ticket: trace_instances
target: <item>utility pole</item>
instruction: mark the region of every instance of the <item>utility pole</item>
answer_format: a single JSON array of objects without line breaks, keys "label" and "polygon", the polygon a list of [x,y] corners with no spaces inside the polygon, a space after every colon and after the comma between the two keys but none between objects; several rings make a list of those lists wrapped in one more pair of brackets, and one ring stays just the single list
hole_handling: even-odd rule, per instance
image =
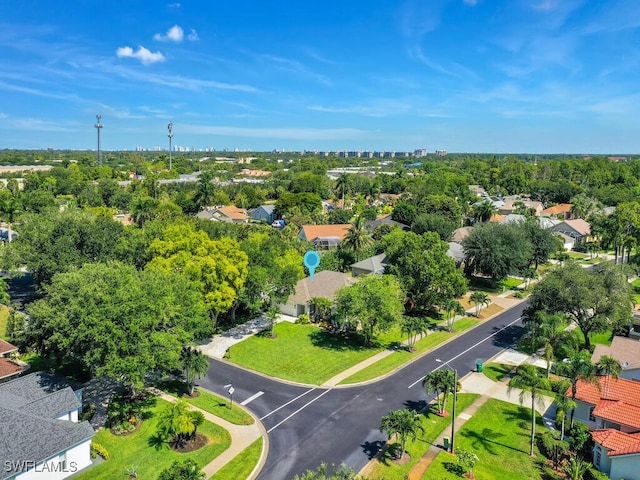
[{"label": "utility pole", "polygon": [[172,145],[173,131],[172,133],[173,123],[169,121],[168,128],[169,148],[169,170],[172,170]]},{"label": "utility pole", "polygon": [[101,118],[101,114],[97,114],[96,116],[97,122],[94,126],[97,130],[97,150],[98,166],[102,166],[102,162],[101,141],[101,133],[100,133],[103,126],[100,122]]}]

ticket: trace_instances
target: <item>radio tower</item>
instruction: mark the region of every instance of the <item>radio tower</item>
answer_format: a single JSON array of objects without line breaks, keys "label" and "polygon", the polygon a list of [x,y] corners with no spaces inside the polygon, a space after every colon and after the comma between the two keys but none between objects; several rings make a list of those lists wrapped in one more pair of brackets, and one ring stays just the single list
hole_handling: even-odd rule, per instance
[{"label": "radio tower", "polygon": [[172,134],[173,123],[169,121],[168,128],[169,148],[169,170],[173,169],[172,168],[172,144],[173,132]]},{"label": "radio tower", "polygon": [[102,162],[101,141],[101,137],[100,132],[103,127],[103,126],[100,122],[101,118],[101,114],[97,114],[96,116],[97,122],[94,126],[97,130],[97,148],[98,166],[102,166]]}]

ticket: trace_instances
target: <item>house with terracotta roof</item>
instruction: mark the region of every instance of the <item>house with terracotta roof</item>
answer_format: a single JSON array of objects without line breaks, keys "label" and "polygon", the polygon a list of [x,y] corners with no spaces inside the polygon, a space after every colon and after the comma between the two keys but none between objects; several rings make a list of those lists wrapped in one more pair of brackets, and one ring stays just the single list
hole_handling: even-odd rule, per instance
[{"label": "house with terracotta roof", "polygon": [[12,357],[17,353],[18,349],[19,348],[1,339],[0,340],[0,383],[10,379],[18,375],[27,369],[28,365]]},{"label": "house with terracotta roof", "polygon": [[213,208],[211,207],[207,207],[196,215],[197,218],[215,221],[219,221],[231,223],[248,223],[249,219],[249,215],[245,209],[239,208],[231,205],[229,206],[221,206]]},{"label": "house with terracotta roof", "polygon": [[595,363],[599,361],[602,356],[606,355],[611,357],[618,361],[622,366],[622,370],[619,374],[619,377],[631,380],[640,381],[640,341],[626,337],[618,336],[614,336],[610,346],[597,344],[592,355],[592,362]]},{"label": "house with terracotta roof", "polygon": [[299,233],[298,238],[302,240],[311,242],[316,248],[325,249],[337,247],[340,242],[346,235],[351,226],[350,224],[335,224],[313,225],[303,225]]},{"label": "house with terracotta roof", "polygon": [[356,280],[352,277],[344,273],[325,270],[315,273],[313,278],[307,277],[298,281],[296,285],[294,293],[288,297],[286,304],[278,305],[282,314],[296,317],[305,313],[310,314],[310,309],[309,303],[312,298],[327,298],[333,301],[335,297],[335,293],[341,288],[353,284]]},{"label": "house with terracotta roof", "polygon": [[576,245],[581,245],[591,240],[591,231],[589,223],[582,219],[572,219],[570,220],[566,220],[552,227],[551,230],[557,232],[562,233],[574,239]]},{"label": "house with terracotta roof", "polygon": [[541,211],[540,216],[557,218],[559,219],[566,220],[571,217],[571,212],[572,204],[564,203],[549,207]]},{"label": "house with terracotta roof", "polygon": [[640,479],[640,433],[629,434],[612,429],[597,429],[592,432],[592,437],[595,443],[593,457],[593,464],[600,471],[606,474],[613,479],[637,480]]},{"label": "house with terracotta roof", "polygon": [[90,442],[95,433],[89,422],[79,422],[82,403],[82,390],[74,390],[65,379],[43,372],[37,372],[0,384],[0,458],[3,462],[0,471],[0,480],[62,480],[91,465],[90,450]]}]

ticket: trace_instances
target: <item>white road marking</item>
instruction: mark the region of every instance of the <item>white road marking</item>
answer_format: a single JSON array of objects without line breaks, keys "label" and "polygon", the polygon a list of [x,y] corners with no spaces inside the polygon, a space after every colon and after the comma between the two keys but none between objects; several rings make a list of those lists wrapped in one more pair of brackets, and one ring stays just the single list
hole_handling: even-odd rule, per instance
[{"label": "white road marking", "polygon": [[[445,364],[448,364],[479,345],[489,339],[498,334],[507,328],[516,323],[522,318],[519,317],[513,321],[480,341],[448,360],[443,362],[437,367],[432,370],[432,372],[436,371],[444,367]],[[422,377],[407,387],[407,388],[411,388],[417,384],[423,381],[424,377]]]},{"label": "white road marking", "polygon": [[258,391],[258,392],[240,403],[240,405],[244,406],[263,395],[265,393],[262,391]]},{"label": "white road marking", "polygon": [[311,388],[288,402],[273,410],[267,414],[260,418],[260,420],[263,420],[271,415],[276,412],[283,408],[307,394],[315,390],[315,388]]},{"label": "white road marking", "polygon": [[310,405],[323,396],[331,391],[331,389],[328,389],[316,397],[312,400],[308,402],[304,405],[294,412],[277,424],[268,430],[267,429],[267,433],[269,433],[284,423],[291,418]]}]

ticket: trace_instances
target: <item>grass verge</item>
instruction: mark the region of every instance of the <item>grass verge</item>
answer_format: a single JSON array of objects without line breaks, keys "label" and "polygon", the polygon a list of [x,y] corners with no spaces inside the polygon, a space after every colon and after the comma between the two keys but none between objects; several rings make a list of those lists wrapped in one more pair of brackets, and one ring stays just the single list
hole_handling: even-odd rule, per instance
[{"label": "grass verge", "polygon": [[156,398],[156,405],[149,411],[150,417],[143,422],[139,429],[130,435],[122,436],[115,436],[106,428],[99,431],[95,436],[93,441],[105,447],[110,455],[110,459],[73,478],[77,480],[111,480],[125,477],[126,471],[133,466],[137,470],[138,478],[158,478],[160,472],[171,465],[173,461],[191,459],[195,461],[201,468],[225,451],[231,445],[231,437],[226,430],[206,420],[198,431],[209,438],[209,443],[196,451],[187,453],[177,453],[167,448],[163,448],[159,450],[154,447],[152,438],[156,433],[158,413],[169,404],[165,401]]},{"label": "grass verge", "polygon": [[434,348],[460,333],[471,328],[479,322],[477,318],[464,317],[454,323],[454,331],[452,332],[441,330],[431,333],[417,342],[415,346],[416,350],[413,353],[406,350],[397,350],[392,354],[365,368],[345,379],[339,383],[341,385],[361,382],[373,379],[390,372],[404,364],[411,359],[426,351]]},{"label": "grass verge", "polygon": [[513,369],[514,367],[510,365],[495,363],[488,363],[483,365],[483,374],[495,382],[499,381]]},{"label": "grass verge", "polygon": [[263,446],[263,438],[261,437],[235,457],[215,474],[211,478],[215,480],[235,480],[248,478],[255,467],[259,462]]},{"label": "grass verge", "polygon": [[[473,471],[477,479],[488,478],[495,480],[525,479],[538,480],[542,478],[540,462],[545,460],[536,448],[537,460],[529,456],[529,444],[531,424],[531,413],[528,408],[496,400],[490,398],[463,427],[456,437],[456,446],[473,452],[480,458]],[[443,451],[436,458],[428,470],[424,478],[450,479],[452,480],[460,478],[450,470],[458,463],[453,455]],[[537,415],[536,433],[545,430],[541,417]]]},{"label": "grass verge", "polygon": [[[411,457],[410,462],[404,465],[397,465],[391,458],[389,450],[384,453],[379,460],[375,462],[367,475],[370,479],[399,480],[404,480],[411,469],[440,435],[451,423],[451,416],[441,417],[436,414],[436,405],[430,405],[428,410],[425,414],[421,416],[421,423],[424,429],[424,433],[420,434],[416,440],[407,442],[407,452]],[[464,394],[460,393],[457,397],[457,406],[458,412],[461,412],[471,404],[479,395],[475,394]],[[447,404],[447,411],[451,410],[452,397],[450,394]]]}]

